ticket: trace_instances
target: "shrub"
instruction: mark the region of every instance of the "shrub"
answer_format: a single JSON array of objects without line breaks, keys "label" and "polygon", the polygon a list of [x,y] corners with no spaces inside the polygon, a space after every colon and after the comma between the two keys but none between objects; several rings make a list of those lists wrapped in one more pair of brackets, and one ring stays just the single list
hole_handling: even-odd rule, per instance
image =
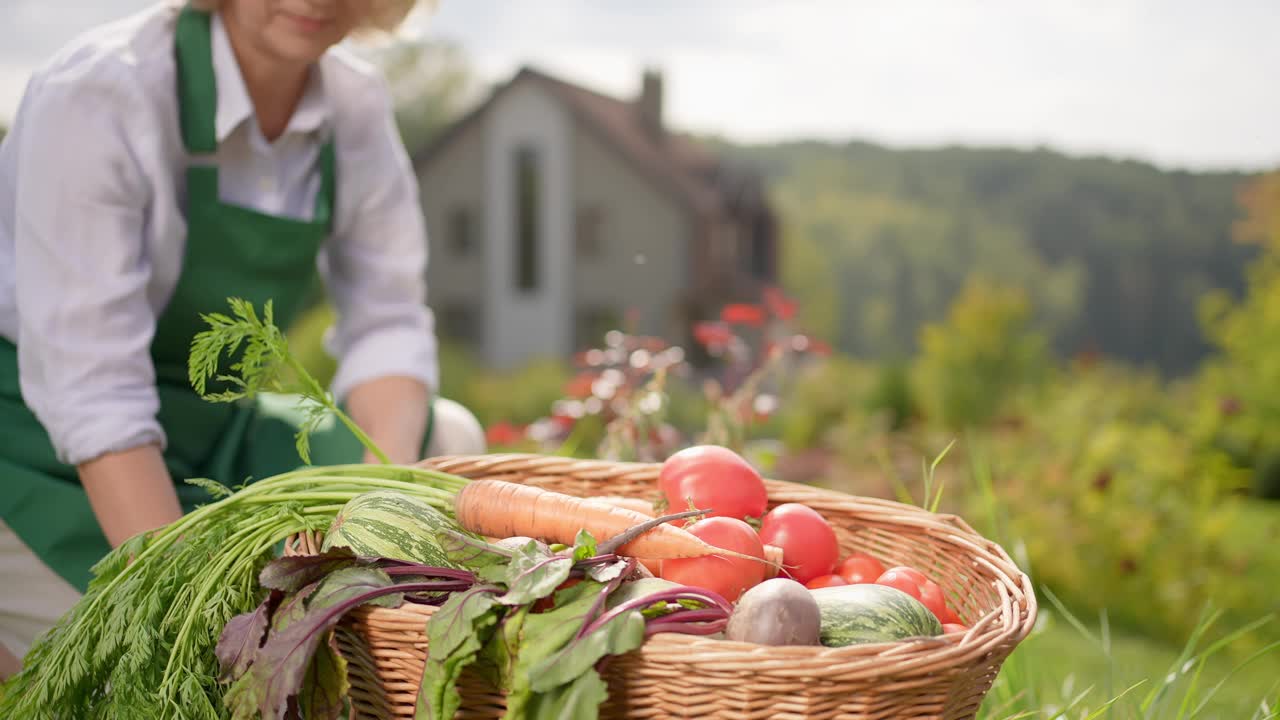
[{"label": "shrub", "polygon": [[[1045,395],[1037,413],[1028,414],[1026,425],[1016,431],[972,433],[984,460],[990,462],[994,492],[1006,509],[1011,535],[1025,539],[1027,557],[1042,581],[1077,607],[1096,613],[1106,607],[1114,619],[1156,637],[1177,642],[1185,640],[1207,602],[1228,609],[1229,619],[1240,624],[1280,609],[1268,586],[1280,560],[1273,541],[1258,537],[1269,521],[1274,534],[1278,516],[1261,514],[1221,492],[1234,471],[1223,455],[1192,443],[1176,409],[1180,398],[1150,378],[1135,372],[1111,368],[1065,374]],[[962,513],[979,518],[982,498],[975,496]]]},{"label": "shrub", "polygon": [[1031,309],[1025,291],[993,285],[975,275],[952,304],[945,323],[926,325],[921,334],[921,351],[915,371],[920,401],[927,415],[945,426],[958,429],[983,424],[996,418],[1008,397],[1019,388],[1042,380],[1049,365],[1044,337],[1030,330]]},{"label": "shrub", "polygon": [[1263,250],[1248,269],[1248,288],[1245,297],[1237,301],[1222,291],[1208,294],[1201,305],[1201,325],[1217,351],[1203,366],[1198,380],[1200,391],[1198,411],[1193,428],[1197,440],[1227,453],[1237,465],[1250,471],[1254,495],[1266,498],[1280,498],[1280,482],[1277,478],[1277,459],[1280,455],[1280,355],[1275,348],[1280,347],[1280,172],[1259,177],[1242,194],[1241,201],[1247,212],[1238,229],[1238,240],[1262,246]]}]

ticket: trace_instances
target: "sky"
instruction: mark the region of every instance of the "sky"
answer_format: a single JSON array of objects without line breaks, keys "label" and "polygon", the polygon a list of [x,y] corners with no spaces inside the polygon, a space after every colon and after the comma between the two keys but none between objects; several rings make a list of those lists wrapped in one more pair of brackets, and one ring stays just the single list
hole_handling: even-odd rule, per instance
[{"label": "sky", "polygon": [[[726,0],[440,0],[438,9],[411,29],[459,45],[484,81],[500,82],[525,63],[617,96],[636,94],[644,67],[660,67],[665,77],[667,120],[681,129],[752,143],[801,138],[867,141],[914,147],[960,144],[1024,147],[1047,146],[1070,154],[1110,155],[1190,170],[1260,169],[1280,167],[1280,92],[1276,91],[1280,46],[1273,36],[1280,23],[1280,2],[1269,0]],[[149,6],[153,0],[4,0],[6,20],[0,26],[0,123],[12,116],[29,73],[58,47],[89,27]]]}]

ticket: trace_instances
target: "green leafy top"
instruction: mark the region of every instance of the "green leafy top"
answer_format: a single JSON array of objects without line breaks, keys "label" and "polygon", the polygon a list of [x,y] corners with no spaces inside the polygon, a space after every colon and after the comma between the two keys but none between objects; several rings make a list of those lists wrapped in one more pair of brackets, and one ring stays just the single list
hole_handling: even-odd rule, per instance
[{"label": "green leafy top", "polygon": [[[193,338],[188,367],[189,380],[198,394],[212,402],[232,402],[254,397],[261,392],[296,392],[302,399],[305,418],[295,436],[297,451],[305,463],[310,464],[310,434],[332,413],[354,434],[369,451],[383,463],[390,463],[389,459],[357,425],[338,406],[331,395],[289,351],[287,338],[274,322],[272,301],[267,300],[260,319],[251,301],[233,297],[228,300],[232,314],[212,313],[200,315],[210,327]],[[239,359],[231,364],[232,375],[221,374],[219,368],[224,358],[233,358],[242,349]],[[228,389],[210,392],[207,382],[211,379],[229,385]],[[292,371],[291,384],[286,388],[285,370]]]}]

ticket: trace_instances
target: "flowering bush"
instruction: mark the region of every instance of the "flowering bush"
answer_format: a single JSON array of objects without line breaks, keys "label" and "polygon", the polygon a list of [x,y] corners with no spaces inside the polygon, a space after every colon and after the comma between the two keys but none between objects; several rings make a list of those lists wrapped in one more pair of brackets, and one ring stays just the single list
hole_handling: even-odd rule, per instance
[{"label": "flowering bush", "polygon": [[604,345],[575,355],[573,375],[547,415],[522,428],[503,423],[490,429],[496,445],[509,446],[530,442],[542,452],[580,455],[607,459],[657,462],[689,444],[714,443],[742,451],[752,429],[774,416],[789,376],[803,365],[825,358],[831,352],[825,344],[792,328],[796,304],[776,289],[769,288],[759,304],[735,303],[722,306],[717,318],[696,323],[691,332],[707,362],[695,362],[684,349],[661,338],[611,331],[604,336]]}]

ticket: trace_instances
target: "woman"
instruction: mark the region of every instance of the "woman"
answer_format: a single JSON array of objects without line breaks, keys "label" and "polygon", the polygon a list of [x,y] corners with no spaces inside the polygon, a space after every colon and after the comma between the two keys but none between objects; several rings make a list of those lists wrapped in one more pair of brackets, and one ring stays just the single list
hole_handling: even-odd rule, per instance
[{"label": "woman", "polygon": [[[425,235],[416,182],[396,129],[389,92],[374,71],[335,46],[353,32],[392,29],[405,18],[414,0],[204,0],[185,5],[166,3],[77,39],[34,75],[0,154],[0,522],[0,644],[19,657],[85,590],[93,563],[133,534],[170,523],[209,497],[182,480],[206,476],[232,486],[298,466],[288,411],[206,402],[185,379],[191,337],[205,327],[200,313],[225,312],[231,295],[274,305],[276,324],[285,328],[301,308],[318,272],[339,315],[329,344],[339,363],[332,390],[356,421],[393,462],[415,462],[425,455],[483,451],[478,423],[457,405],[431,400],[438,383],[432,317],[425,303]],[[351,436],[338,429],[313,436],[313,463],[369,460]]]}]

